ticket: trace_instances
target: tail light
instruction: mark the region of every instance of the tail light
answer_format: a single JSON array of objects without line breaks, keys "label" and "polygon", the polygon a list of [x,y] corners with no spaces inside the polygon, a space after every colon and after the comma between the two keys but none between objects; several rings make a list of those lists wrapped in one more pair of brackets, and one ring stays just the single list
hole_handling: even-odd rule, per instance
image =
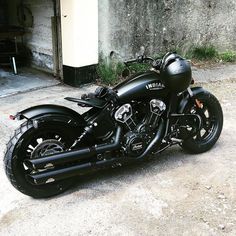
[{"label": "tail light", "polygon": [[13,115],[9,115],[9,119],[14,120],[17,118]]}]

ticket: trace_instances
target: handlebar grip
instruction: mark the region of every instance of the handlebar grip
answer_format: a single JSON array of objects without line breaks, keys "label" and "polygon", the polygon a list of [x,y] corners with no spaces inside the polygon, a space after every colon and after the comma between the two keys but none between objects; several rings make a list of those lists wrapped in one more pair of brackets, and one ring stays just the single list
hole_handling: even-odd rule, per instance
[{"label": "handlebar grip", "polygon": [[126,64],[136,62],[137,62],[137,59],[133,59],[129,60],[123,62]]},{"label": "handlebar grip", "polygon": [[144,57],[143,60],[146,61],[144,60],[149,61],[155,61],[153,58],[149,57]]}]

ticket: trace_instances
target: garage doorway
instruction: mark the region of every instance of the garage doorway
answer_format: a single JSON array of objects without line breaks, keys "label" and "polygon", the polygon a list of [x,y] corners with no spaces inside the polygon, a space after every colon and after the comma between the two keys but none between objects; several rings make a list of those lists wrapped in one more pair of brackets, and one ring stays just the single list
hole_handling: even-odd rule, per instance
[{"label": "garage doorway", "polygon": [[5,94],[24,91],[27,87],[27,90],[40,88],[58,84],[62,76],[61,36],[60,17],[60,0],[0,0],[0,96]]}]

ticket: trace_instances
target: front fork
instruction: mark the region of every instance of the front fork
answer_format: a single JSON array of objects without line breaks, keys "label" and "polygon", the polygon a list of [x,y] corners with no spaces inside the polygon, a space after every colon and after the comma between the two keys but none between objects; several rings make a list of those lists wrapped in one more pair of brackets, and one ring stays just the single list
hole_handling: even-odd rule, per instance
[{"label": "front fork", "polygon": [[[196,120],[197,120],[198,124],[198,130],[201,129],[202,125],[202,121],[201,116],[200,116],[196,114],[183,114],[183,108],[181,113],[178,112],[180,103],[182,102],[179,98],[179,94],[173,92],[170,96],[168,109],[166,115],[166,127],[165,131],[164,140],[168,140],[168,142],[169,142],[173,141],[175,145],[175,143],[181,143],[184,141],[183,140],[176,138],[170,138],[169,136],[175,132],[177,136],[178,135],[178,131],[176,129],[176,133],[173,129],[173,120],[180,119],[188,116],[188,118],[191,117]],[[196,94],[189,86],[186,91],[184,92],[188,94],[185,99],[186,99],[184,106],[186,106],[190,99],[193,103],[198,109],[202,109],[202,103],[196,98]]]}]

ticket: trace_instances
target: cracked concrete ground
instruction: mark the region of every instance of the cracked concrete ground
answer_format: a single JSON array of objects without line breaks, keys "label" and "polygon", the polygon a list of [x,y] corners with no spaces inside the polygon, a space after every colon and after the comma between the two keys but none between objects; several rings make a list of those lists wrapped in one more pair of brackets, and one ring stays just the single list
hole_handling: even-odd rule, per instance
[{"label": "cracked concrete ground", "polygon": [[[227,66],[224,68],[207,70],[204,77],[204,70],[199,71],[202,76],[199,80],[204,87],[216,95],[222,105],[224,113],[224,127],[220,138],[216,145],[208,152],[198,155],[190,155],[185,153],[178,147],[173,147],[148,162],[101,172],[81,179],[74,188],[59,196],[50,199],[36,200],[17,192],[9,183],[4,173],[2,162],[0,162],[0,235],[127,235],[236,235],[236,130],[236,74],[227,72]],[[18,123],[8,120],[8,115],[27,107],[39,104],[51,103],[64,105],[82,111],[74,104],[62,99],[66,96],[78,96],[86,92],[94,90],[95,86],[90,86],[79,89],[59,85],[57,86],[0,99],[0,124],[1,128],[0,139],[0,158],[2,159],[5,145]],[[236,68],[235,64],[229,67]]]}]

